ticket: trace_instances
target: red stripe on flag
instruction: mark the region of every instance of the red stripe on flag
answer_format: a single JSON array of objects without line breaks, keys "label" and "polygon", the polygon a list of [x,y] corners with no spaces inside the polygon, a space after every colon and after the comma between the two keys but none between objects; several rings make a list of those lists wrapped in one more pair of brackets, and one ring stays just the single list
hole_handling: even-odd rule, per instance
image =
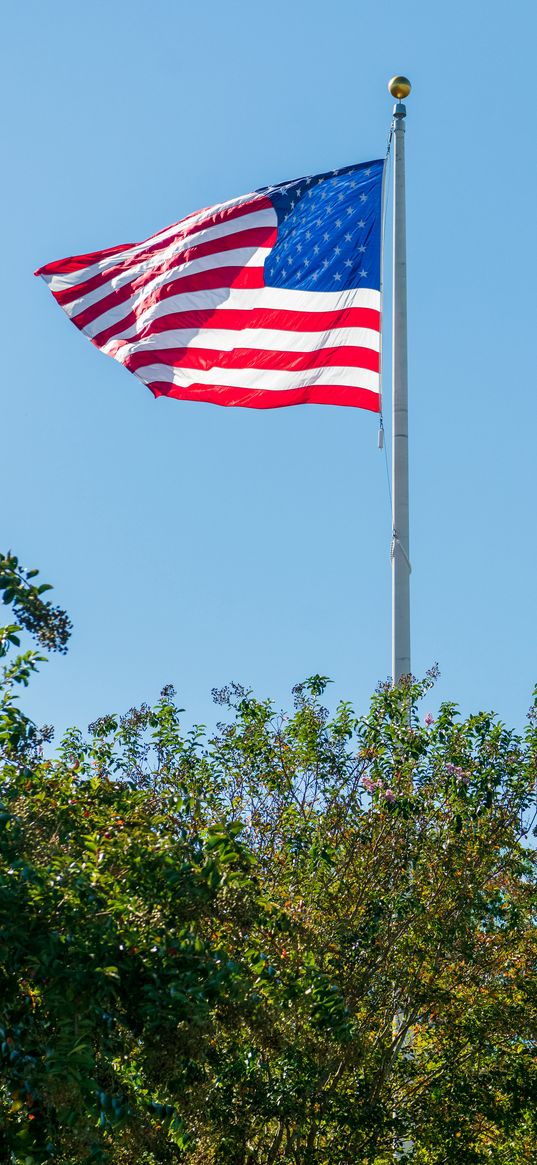
[{"label": "red stripe on flag", "polygon": [[194,400],[226,406],[264,409],[305,404],[341,405],[365,409],[378,413],[380,409],[380,395],[372,391],[357,387],[336,385],[332,386],[313,386],[305,388],[275,391],[267,390],[254,390],[230,386],[209,386],[205,384],[191,384],[184,388],[156,381],[148,385],[155,397],[164,396],[182,400]]},{"label": "red stripe on flag", "polygon": [[128,250],[138,244],[134,243],[127,243],[125,244],[91,253],[68,257],[52,262],[41,267],[34,272],[35,276],[40,276],[69,274],[76,271],[81,270],[112,255]]},{"label": "red stripe on flag", "polygon": [[[356,327],[366,328],[376,332],[380,332],[380,311],[373,309],[356,307],[324,312],[299,312],[290,310],[258,308],[246,309],[226,309],[224,301],[221,307],[180,312],[156,318],[143,328],[143,332],[129,339],[118,339],[107,353],[114,357],[121,348],[139,339],[183,328],[200,330],[213,327],[219,330],[241,330],[245,328],[266,329],[295,332],[328,332],[333,328]],[[107,341],[96,336],[93,342],[99,346]],[[114,331],[123,330],[117,326]]]},{"label": "red stripe on flag", "polygon": [[319,348],[313,351],[282,351],[262,349],[236,348],[226,351],[188,346],[184,348],[140,351],[134,353],[123,361],[125,367],[134,372],[141,368],[159,364],[177,368],[208,370],[215,368],[236,369],[252,368],[275,370],[300,371],[326,367],[355,367],[379,372],[379,353],[369,348],[342,346]]}]

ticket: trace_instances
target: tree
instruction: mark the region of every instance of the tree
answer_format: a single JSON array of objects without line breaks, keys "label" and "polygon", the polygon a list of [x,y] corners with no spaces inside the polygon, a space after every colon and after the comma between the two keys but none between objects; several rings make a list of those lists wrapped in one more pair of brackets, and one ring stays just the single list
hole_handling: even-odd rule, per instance
[{"label": "tree", "polygon": [[[25,684],[42,657],[30,650],[5,669],[0,725],[2,772],[0,795],[0,980],[1,1160],[30,1163],[48,1161],[172,1161],[192,1139],[175,1102],[195,1078],[212,1025],[211,1010],[216,1004],[224,1009],[237,995],[235,967],[223,961],[209,934],[229,896],[248,883],[251,860],[232,826],[216,822],[200,832],[190,773],[198,745],[196,735],[181,739],[169,688],[155,709],[133,711],[120,721],[108,716],[95,723],[89,745],[76,730],[67,734],[56,760],[44,759],[42,747],[51,732],[37,730],[14,703],[14,684]],[[68,625],[62,611],[42,602],[32,578],[10,555],[4,562],[20,581],[22,590],[7,592],[8,602],[15,593],[20,622],[53,648],[63,648]],[[155,745],[153,777],[148,781],[144,767],[150,745],[141,739],[144,731]],[[11,625],[3,631],[3,646],[19,645],[20,626]]]},{"label": "tree", "polygon": [[[279,1151],[283,1160],[331,1162],[392,1160],[394,1139],[413,1138],[415,1160],[426,1162],[531,1160],[535,1138],[535,855],[523,841],[535,785],[535,724],[531,722],[524,742],[484,713],[461,722],[453,705],[443,705],[435,722],[420,723],[417,709],[435,677],[422,682],[380,687],[366,717],[359,719],[343,704],[331,723],[317,701],[323,681],[317,677],[297,690],[295,716],[282,722],[268,705],[246,698],[236,701],[236,718],[216,743],[213,762],[226,774],[229,804],[237,818],[250,822],[248,839],[266,890],[278,908],[277,924],[248,935],[252,948],[274,973],[258,968],[264,1027],[245,1033],[243,1074],[237,1077],[234,1059],[224,1052],[218,1071],[228,1082],[227,1100],[234,1119],[237,1160],[268,1161]],[[209,1138],[198,1160],[208,1160]],[[251,1158],[238,1147],[252,1144]]]},{"label": "tree", "polygon": [[3,1132],[6,1160],[38,1165],[46,1161],[205,1165],[351,1165],[385,1165],[410,1136],[412,1161],[428,1165],[454,1161],[514,1165],[533,1161],[537,1112],[535,854],[531,843],[537,744],[535,714],[522,738],[485,713],[461,719],[454,704],[443,704],[435,720],[419,712],[435,678],[380,686],[365,717],[341,703],[332,719],[321,703],[327,680],[317,675],[296,688],[294,708],[287,717],[235,685],[215,695],[227,716],[211,740],[200,729],[184,734],[172,688],[164,689],[157,704],[95,721],[88,736],[69,731],[53,758],[44,758],[38,730],[13,718],[12,687],[19,662],[9,668],[4,709],[0,825],[0,996]]}]

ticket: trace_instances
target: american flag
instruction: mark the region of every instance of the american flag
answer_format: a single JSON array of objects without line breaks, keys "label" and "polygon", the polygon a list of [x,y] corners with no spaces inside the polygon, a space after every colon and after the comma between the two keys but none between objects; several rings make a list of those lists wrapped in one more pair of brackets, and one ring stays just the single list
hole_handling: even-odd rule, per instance
[{"label": "american flag", "polygon": [[267,408],[306,403],[345,405],[380,411],[380,308],[382,192],[384,161],[378,160],[274,185],[197,212],[140,243],[128,244],[52,262],[38,270],[64,311],[93,344],[137,375],[157,396],[206,401],[223,405]]}]

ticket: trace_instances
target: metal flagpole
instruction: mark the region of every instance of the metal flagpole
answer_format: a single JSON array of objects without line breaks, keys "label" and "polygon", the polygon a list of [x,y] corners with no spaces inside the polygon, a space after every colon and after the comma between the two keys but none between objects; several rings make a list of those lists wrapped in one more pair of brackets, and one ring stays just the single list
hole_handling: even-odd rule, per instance
[{"label": "metal flagpole", "polygon": [[398,76],[389,81],[388,89],[396,101],[393,112],[394,174],[393,241],[392,384],[392,543],[391,548],[392,570],[392,676],[395,684],[411,671],[410,646],[410,585],[409,526],[408,420],[406,244],[405,181],[405,126],[406,108],[403,102],[412,89],[407,77]]},{"label": "metal flagpole", "polygon": [[[394,685],[411,672],[410,617],[409,499],[407,327],[406,218],[405,189],[405,128],[406,108],[403,101],[410,94],[411,84],[405,76],[395,76],[388,84],[389,91],[396,100],[392,122],[394,166],[393,239],[392,370],[392,543],[391,548],[392,570],[392,675]],[[398,1162],[409,1155],[413,1147],[412,1141],[405,1138],[395,1144],[395,1157]],[[404,1024],[404,1013],[399,1009],[394,1018],[394,1036],[397,1037]]]}]

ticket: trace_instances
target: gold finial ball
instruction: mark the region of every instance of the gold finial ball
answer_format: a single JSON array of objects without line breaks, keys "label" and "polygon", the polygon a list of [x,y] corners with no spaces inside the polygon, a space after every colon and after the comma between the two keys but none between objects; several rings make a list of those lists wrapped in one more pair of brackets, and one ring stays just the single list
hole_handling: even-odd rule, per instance
[{"label": "gold finial ball", "polygon": [[399,101],[404,100],[411,93],[411,84],[407,77],[401,76],[395,76],[388,82],[388,89],[394,98]]}]

